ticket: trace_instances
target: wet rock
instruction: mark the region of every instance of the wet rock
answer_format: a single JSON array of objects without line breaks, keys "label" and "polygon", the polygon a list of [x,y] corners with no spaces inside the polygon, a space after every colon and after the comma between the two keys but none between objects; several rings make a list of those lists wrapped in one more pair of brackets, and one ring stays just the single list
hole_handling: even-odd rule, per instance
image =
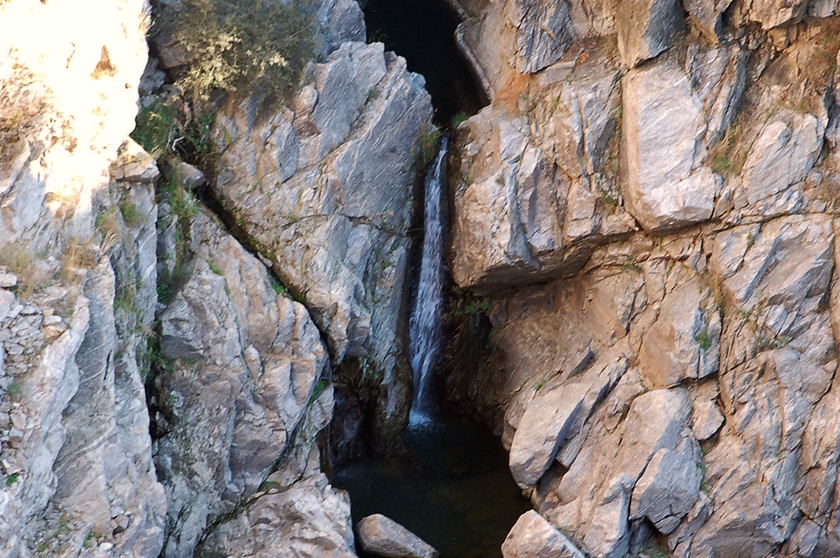
[{"label": "wet rock", "polygon": [[584,556],[565,535],[555,528],[534,510],[530,510],[521,516],[508,534],[502,545],[502,553],[505,558],[529,558],[533,557],[550,558],[584,558]]},{"label": "wet rock", "polygon": [[357,523],[358,540],[359,544],[364,551],[379,556],[390,558],[435,558],[440,555],[435,549],[401,525],[380,514],[376,514],[365,517]]}]

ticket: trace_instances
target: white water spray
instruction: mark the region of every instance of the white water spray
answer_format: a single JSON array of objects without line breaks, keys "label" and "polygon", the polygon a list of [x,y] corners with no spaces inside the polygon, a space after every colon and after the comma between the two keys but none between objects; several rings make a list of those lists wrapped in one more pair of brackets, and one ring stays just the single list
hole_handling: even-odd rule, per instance
[{"label": "white water spray", "polygon": [[441,208],[443,194],[446,186],[446,158],[448,151],[448,137],[442,137],[436,157],[425,179],[424,210],[424,235],[418,289],[409,324],[409,345],[410,361],[413,374],[414,395],[409,420],[410,426],[428,422],[433,408],[430,391],[431,374],[439,355],[441,340],[441,317],[443,306],[443,254],[444,226]]}]

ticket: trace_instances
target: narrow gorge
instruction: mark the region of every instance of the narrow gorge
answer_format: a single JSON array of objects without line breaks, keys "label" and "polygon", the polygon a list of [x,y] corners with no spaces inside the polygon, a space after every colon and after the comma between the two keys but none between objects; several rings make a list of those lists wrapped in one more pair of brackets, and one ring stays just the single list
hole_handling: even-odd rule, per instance
[{"label": "narrow gorge", "polygon": [[236,558],[402,556],[457,558],[826,557],[840,556],[840,396],[835,385],[840,324],[836,234],[840,193],[840,3],[836,0],[290,0],[0,0],[0,324],[0,558]]}]

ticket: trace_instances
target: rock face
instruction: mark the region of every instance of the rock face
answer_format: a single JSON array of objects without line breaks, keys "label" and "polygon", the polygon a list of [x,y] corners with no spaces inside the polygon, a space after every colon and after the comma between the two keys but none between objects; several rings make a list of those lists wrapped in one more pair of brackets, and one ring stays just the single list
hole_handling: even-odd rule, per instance
[{"label": "rock face", "polygon": [[399,333],[405,310],[405,286],[412,199],[421,136],[431,134],[431,104],[420,76],[406,72],[404,60],[384,51],[382,45],[345,42],[314,69],[312,81],[301,89],[291,109],[280,111],[264,122],[253,124],[247,103],[227,109],[218,118],[217,130],[224,143],[220,175],[213,188],[264,257],[270,258],[275,272],[306,304],[327,336],[335,364],[352,361],[379,378],[379,415],[384,428],[394,428],[403,422],[407,405],[407,367]]},{"label": "rock face", "polygon": [[[274,556],[290,550],[300,556],[355,556],[348,497],[330,486],[323,474],[316,436],[329,424],[333,411],[330,354],[307,307],[291,299],[286,288],[183,189],[198,186],[206,178],[177,161],[168,162],[164,181],[153,159],[129,138],[137,111],[137,84],[152,94],[163,77],[147,59],[148,5],[140,0],[96,3],[97,20],[82,20],[63,3],[37,4],[10,0],[0,6],[5,57],[0,72],[0,370],[0,556],[186,557],[201,552]],[[351,338],[327,335],[340,353],[367,351],[373,338],[395,340],[402,295],[408,211],[413,169],[380,158],[381,168],[355,162],[394,147],[412,147],[431,110],[420,79],[405,72],[404,63],[375,46],[344,42],[364,35],[355,1],[323,2],[318,13],[325,49],[344,49],[316,72],[299,98],[316,91],[322,101],[306,115],[325,129],[302,167],[316,166],[333,153],[336,176],[347,182],[348,208],[327,227],[351,246],[358,240],[395,255],[398,271],[376,274],[371,253],[350,254],[348,262],[363,261],[361,277],[338,271],[344,295],[378,303],[346,324]],[[363,99],[343,97],[346,78],[383,89],[385,96],[377,102],[366,88]],[[372,109],[364,130],[348,115],[364,106]],[[379,200],[364,200],[352,187],[380,188]],[[403,184],[402,198],[380,189]],[[46,34],[39,39],[23,31],[36,26]],[[324,266],[342,267],[327,257]]]},{"label": "rock face", "polygon": [[295,436],[309,405],[324,387],[317,382],[326,372],[327,356],[318,331],[303,306],[276,292],[263,265],[207,216],[199,213],[189,221],[190,275],[160,317],[162,357],[171,361],[158,383],[159,410],[158,428],[166,433],[157,442],[157,466],[170,502],[165,557],[191,556],[210,518],[229,512],[257,491]]},{"label": "rock face", "polygon": [[375,514],[366,517],[359,521],[357,528],[360,547],[366,552],[387,558],[436,558],[440,555],[435,549],[401,525],[381,514]]},{"label": "rock face", "polygon": [[[460,127],[453,142],[451,271],[458,287],[482,297],[489,331],[474,364],[451,371],[452,396],[465,398],[494,422],[510,450],[511,471],[536,508],[520,517],[503,546],[505,556],[637,556],[655,541],[675,557],[815,557],[840,555],[837,484],[840,408],[837,368],[838,307],[837,186],[840,182],[837,58],[840,8],[835,1],[708,1],[511,0],[463,2],[458,37],[494,101]],[[404,316],[413,188],[423,145],[434,143],[423,80],[379,44],[366,44],[359,5],[350,0],[314,4],[321,48],[289,105],[265,113],[248,100],[224,105],[213,131],[222,149],[218,172],[205,175],[247,249],[178,185],[167,193],[154,160],[128,138],[136,115],[138,83],[151,94],[164,77],[146,57],[147,4],[141,0],[91,1],[88,19],[71,2],[0,1],[0,356],[0,556],[21,557],[354,556],[348,495],[332,488],[322,471],[318,437],[334,413],[333,372],[375,383],[376,423],[393,434],[407,411],[407,380],[400,335]],[[388,541],[381,553],[435,553],[383,517],[361,524],[364,541]],[[184,63],[177,46],[160,41],[156,49],[165,70]],[[193,172],[189,188],[204,180]]]},{"label": "rock face", "polygon": [[2,556],[157,556],[162,544],[167,500],[155,474],[142,374],[146,364],[146,330],[153,321],[156,301],[155,221],[157,214],[153,184],[158,172],[154,162],[126,137],[135,124],[137,84],[146,62],[144,3],[140,1],[92,2],[89,6],[99,17],[79,19],[77,9],[63,2],[47,4],[11,1],[0,6],[4,58],[0,66],[0,263],[5,279],[0,298],[0,550]]},{"label": "rock face", "polygon": [[[453,222],[450,262],[455,284],[483,298],[489,330],[481,351],[447,378],[451,398],[471,403],[501,430],[515,480],[531,494],[534,510],[520,519],[505,543],[506,556],[566,556],[576,548],[590,556],[615,557],[644,553],[648,544],[666,544],[670,556],[828,556],[838,553],[836,475],[836,250],[837,129],[834,125],[837,42],[826,45],[826,34],[838,31],[834,5],[686,2],[583,3],[569,2],[569,34],[556,36],[557,60],[544,67],[516,68],[515,36],[499,32],[499,7],[466,2],[461,41],[482,67],[493,92],[493,103],[460,127],[454,142],[458,161],[451,166]],[[543,20],[538,2],[511,27],[520,30]],[[460,327],[453,346],[469,346],[469,327]]]}]

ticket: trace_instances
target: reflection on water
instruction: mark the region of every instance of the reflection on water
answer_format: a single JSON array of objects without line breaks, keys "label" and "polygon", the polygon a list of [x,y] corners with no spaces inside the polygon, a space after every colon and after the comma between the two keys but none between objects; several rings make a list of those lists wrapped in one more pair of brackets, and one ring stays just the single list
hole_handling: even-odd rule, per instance
[{"label": "reflection on water", "polygon": [[406,434],[407,453],[393,458],[367,457],[350,464],[337,474],[333,484],[350,492],[354,522],[371,513],[381,513],[399,522],[438,549],[443,558],[491,558],[501,556],[500,546],[507,533],[521,513],[530,507],[509,474],[507,455],[497,439],[479,426],[457,416],[447,416],[411,429]]}]

